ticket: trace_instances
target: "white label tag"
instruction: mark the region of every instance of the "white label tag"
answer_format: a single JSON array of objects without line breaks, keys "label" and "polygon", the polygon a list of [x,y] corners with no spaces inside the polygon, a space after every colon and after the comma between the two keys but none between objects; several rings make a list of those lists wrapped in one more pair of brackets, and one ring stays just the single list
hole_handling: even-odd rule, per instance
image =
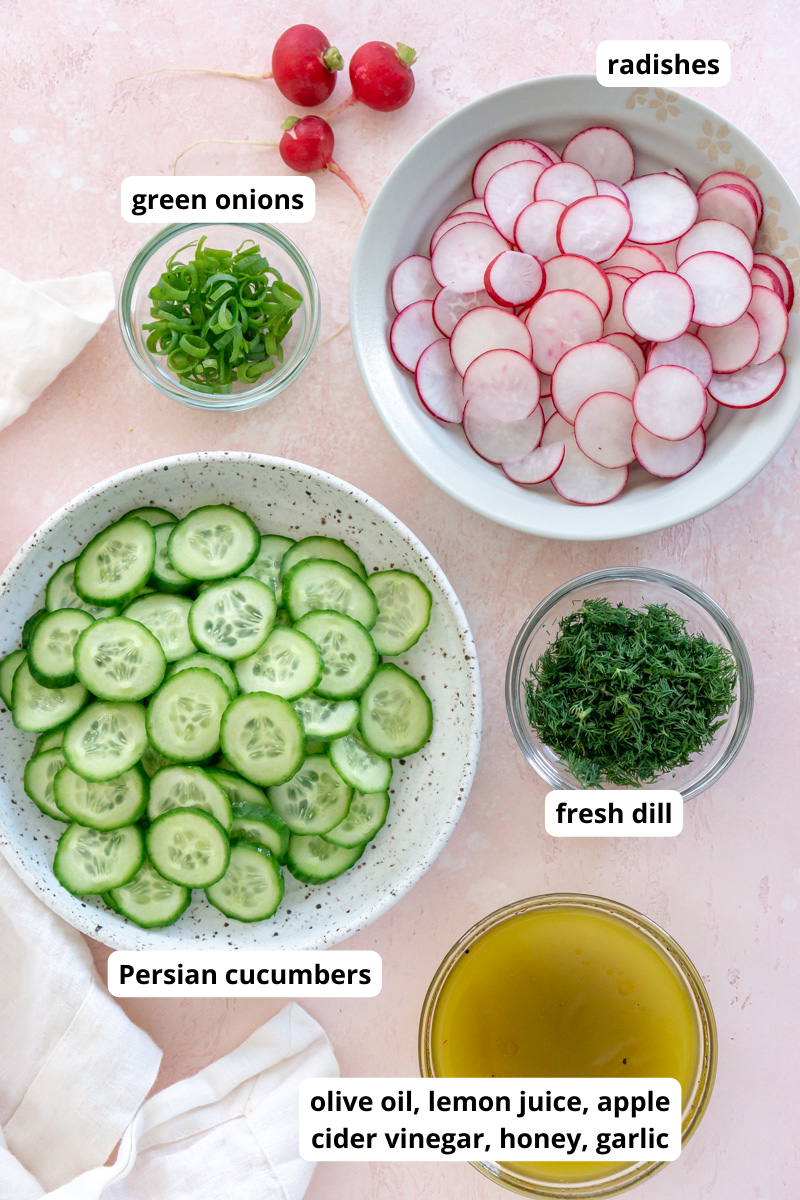
[{"label": "white label tag", "polygon": [[307,222],[315,215],[315,184],[311,177],[293,174],[289,176],[182,176],[178,177],[148,176],[126,178],[121,184],[121,215],[127,222],[166,224],[176,221],[188,221],[206,223],[231,223],[254,221],[275,224]]},{"label": "white label tag", "polygon": [[607,87],[628,87],[635,85],[710,87],[724,86],[729,82],[731,73],[731,53],[729,45],[723,41],[621,40],[603,42],[598,45],[596,55],[596,76],[599,83]]},{"label": "white label tag", "polygon": [[588,789],[552,791],[545,798],[545,828],[550,835],[556,837],[671,837],[681,833],[683,826],[683,801],[679,792],[663,790],[621,790]]},{"label": "white label tag", "polygon": [[195,951],[114,951],[108,959],[108,990],[115,997],[294,997],[374,997],[380,993],[382,984],[382,959],[376,951],[248,951],[199,950]]}]

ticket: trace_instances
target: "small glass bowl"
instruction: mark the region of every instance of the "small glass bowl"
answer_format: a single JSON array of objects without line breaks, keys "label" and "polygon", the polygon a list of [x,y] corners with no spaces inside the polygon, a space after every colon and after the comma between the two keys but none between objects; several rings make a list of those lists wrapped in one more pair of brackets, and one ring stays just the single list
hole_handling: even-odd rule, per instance
[{"label": "small glass bowl", "polygon": [[[255,223],[230,224],[174,224],[160,231],[143,246],[129,266],[119,295],[118,314],[123,341],[133,362],[144,377],[166,395],[192,407],[214,410],[246,410],[257,406],[279,394],[295,380],[308,361],[317,339],[320,321],[320,300],[317,282],[309,264],[296,245],[274,227]],[[151,320],[149,291],[158,281],[172,253],[204,236],[214,248],[233,250],[250,237],[259,244],[266,258],[281,274],[284,280],[302,294],[303,303],[294,315],[292,327],[283,342],[284,362],[252,383],[235,382],[230,393],[217,395],[198,392],[184,385],[167,366],[165,356],[153,354],[146,347],[147,334],[141,327]]]},{"label": "small glass bowl", "polygon": [[[741,749],[751,722],[754,699],[754,681],[748,652],[735,626],[719,605],[693,584],[665,572],[650,568],[618,567],[584,574],[557,588],[538,605],[524,623],[513,644],[506,672],[506,707],[513,734],[529,763],[553,790],[579,789],[583,786],[549,746],[545,745],[531,728],[526,713],[525,684],[533,667],[557,633],[559,622],[585,600],[602,598],[634,608],[665,603],[687,620],[689,633],[700,633],[731,652],[737,668],[736,698],[725,722],[710,744],[688,764],[642,788],[668,788],[679,791],[686,802],[703,792],[721,777]],[[597,787],[614,787],[608,783]]]}]

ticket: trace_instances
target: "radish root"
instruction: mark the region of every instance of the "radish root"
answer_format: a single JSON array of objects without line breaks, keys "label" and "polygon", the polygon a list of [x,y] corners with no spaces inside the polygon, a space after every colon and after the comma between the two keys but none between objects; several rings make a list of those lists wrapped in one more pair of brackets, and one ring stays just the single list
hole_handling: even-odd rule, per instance
[{"label": "radish root", "polygon": [[177,166],[180,160],[193,149],[200,145],[207,144],[245,145],[261,147],[276,148],[279,143],[269,142],[257,142],[246,139],[224,139],[212,138],[210,139],[201,139],[191,144],[182,151],[181,151],[174,161],[172,174],[176,175]]},{"label": "radish root", "polygon": [[324,169],[330,172],[342,180],[353,192],[359,201],[365,216],[369,207],[364,195],[349,175],[332,160],[327,163]]},{"label": "radish root", "polygon": [[159,68],[151,71],[137,74],[117,81],[118,84],[136,80],[161,73],[202,73],[250,81],[259,82],[273,78],[273,73],[269,71],[262,74],[249,74],[206,68]]},{"label": "radish root", "polygon": [[329,120],[337,116],[350,107],[359,103],[354,93],[352,93],[338,105],[323,114],[325,119]]}]

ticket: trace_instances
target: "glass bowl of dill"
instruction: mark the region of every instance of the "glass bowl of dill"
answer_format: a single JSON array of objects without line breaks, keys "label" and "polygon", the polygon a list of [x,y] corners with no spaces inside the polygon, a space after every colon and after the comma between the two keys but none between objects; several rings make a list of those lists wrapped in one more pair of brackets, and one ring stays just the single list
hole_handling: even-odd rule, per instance
[{"label": "glass bowl of dill", "polygon": [[669,788],[680,792],[685,802],[703,792],[721,777],[743,745],[752,718],[754,689],[752,669],[747,649],[735,625],[721,607],[693,583],[652,568],[620,567],[591,572],[569,581],[548,595],[527,618],[513,643],[506,674],[506,704],[513,735],[529,763],[552,789],[611,788]]},{"label": "glass bowl of dill", "polygon": [[226,224],[174,224],[159,231],[139,251],[128,268],[119,295],[118,314],[121,333],[128,354],[140,373],[164,394],[191,407],[216,410],[243,410],[255,407],[279,394],[297,378],[313,351],[319,331],[320,299],[316,278],[305,256],[291,240],[273,226],[247,222]]}]

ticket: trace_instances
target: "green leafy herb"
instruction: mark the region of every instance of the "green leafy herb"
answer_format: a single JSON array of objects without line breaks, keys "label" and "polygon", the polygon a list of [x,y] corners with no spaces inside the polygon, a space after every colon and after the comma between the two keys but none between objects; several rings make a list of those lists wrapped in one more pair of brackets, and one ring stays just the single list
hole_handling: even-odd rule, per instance
[{"label": "green leafy herb", "polygon": [[638,611],[600,599],[588,600],[560,621],[557,635],[538,660],[525,683],[527,716],[533,730],[565,763],[585,788],[604,783],[625,787],[649,783],[685,764],[713,740],[736,699],[737,665],[729,651],[698,633],[688,633],[686,620],[666,605],[649,605]]}]

